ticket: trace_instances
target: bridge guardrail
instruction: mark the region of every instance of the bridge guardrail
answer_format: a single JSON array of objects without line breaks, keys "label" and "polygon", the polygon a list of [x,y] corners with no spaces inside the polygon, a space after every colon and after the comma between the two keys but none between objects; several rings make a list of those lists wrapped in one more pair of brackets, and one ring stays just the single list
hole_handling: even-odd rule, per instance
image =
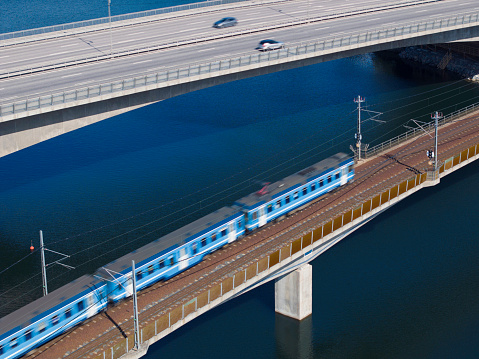
[{"label": "bridge guardrail", "polygon": [[[49,34],[53,34],[47,38],[53,38],[71,35],[71,33],[66,34],[65,31],[77,30],[81,28],[103,25],[100,29],[106,29],[109,25],[110,18],[104,17],[95,19],[63,24],[44,27],[40,28],[23,30],[4,34],[0,34],[0,47],[13,44],[14,43],[5,43],[6,40],[17,39],[32,36]],[[209,0],[200,2],[174,6],[126,14],[111,16],[111,24],[123,21],[144,19],[145,18],[165,14],[169,14],[181,11],[215,7],[220,5],[245,2],[251,2],[251,0]],[[153,21],[151,20],[131,22],[128,24]],[[15,42],[15,44],[25,43],[26,40]],[[289,0],[272,0],[272,2],[287,1]],[[87,32],[93,30],[88,30],[80,32]],[[52,35],[56,32],[59,34]]]},{"label": "bridge guardrail", "polygon": [[[448,159],[432,177],[428,171],[399,181],[391,187],[365,199],[345,212],[332,214],[329,220],[314,223],[314,218],[309,219],[311,226],[302,232],[291,235],[289,241],[263,253],[255,260],[240,265],[238,270],[213,282],[210,287],[190,296],[184,296],[175,304],[162,307],[153,313],[140,312],[141,327],[140,332],[140,343],[152,344],[213,307],[230,298],[239,289],[243,289],[254,281],[264,278],[267,274],[296,259],[307,256],[312,250],[330,241],[338,232],[346,226],[352,226],[362,220],[363,216],[377,213],[383,208],[391,206],[393,202],[417,190],[427,181],[433,180],[442,173],[471,159],[479,154],[479,144],[475,144]],[[109,350],[99,350],[95,358],[102,359],[118,359],[133,347],[134,339],[132,334],[111,344]],[[133,327],[132,318],[121,324],[125,332]],[[159,304],[161,300],[150,305],[146,309]]]},{"label": "bridge guardrail", "polygon": [[[392,9],[427,3],[441,1],[439,0],[412,0],[393,4],[370,7],[336,13],[326,14],[318,17],[304,18],[283,22],[278,22],[268,25],[224,32],[188,39],[181,39],[160,44],[141,47],[125,47],[120,50],[109,53],[84,57],[75,57],[65,58],[58,62],[47,61],[42,63],[37,63],[32,67],[21,66],[0,71],[0,78],[6,78],[39,72],[82,64],[134,55],[156,51],[163,49],[181,46],[236,36],[301,25],[355,15],[380,11],[388,9]],[[288,1],[286,0],[276,0],[279,1]]]},{"label": "bridge guardrail", "polygon": [[[2,34],[0,34],[0,47],[60,37],[69,36],[75,33],[80,33],[103,30],[108,28],[110,23],[110,19],[113,27],[119,27],[146,22],[156,21],[156,17],[160,15],[176,13],[182,11],[205,9],[208,11],[217,11],[222,10],[214,7],[228,4],[248,2],[252,5],[267,3],[275,3],[288,1],[292,0],[260,0],[256,3],[255,0],[209,0],[201,2],[181,5],[163,8],[113,16],[109,18],[107,17],[51,26],[34,29],[30,29]],[[444,0],[404,0],[391,3],[399,6],[421,4],[442,1]],[[88,27],[91,29],[79,30]],[[18,41],[7,41],[15,39]],[[354,12],[354,11],[345,12],[345,13]]]},{"label": "bridge guardrail", "polygon": [[395,37],[419,34],[431,31],[448,28],[454,28],[462,25],[479,24],[479,14],[477,13],[423,22],[400,27],[381,29],[364,33],[354,34],[339,38],[332,38],[304,44],[300,44],[272,52],[251,54],[245,54],[238,57],[225,59],[207,63],[191,64],[187,67],[168,69],[126,79],[122,79],[73,90],[55,93],[6,104],[0,105],[0,121],[2,117],[28,111],[85,100],[89,102],[100,100],[100,97],[113,98],[115,93],[126,91],[130,94],[137,92],[146,87],[150,89],[165,87],[167,82],[174,80],[178,83],[189,82],[181,80],[191,77],[220,72],[259,64],[274,61],[278,63],[287,62],[283,59],[294,57],[299,59],[305,55],[327,53],[334,49],[345,48],[356,48],[363,44],[379,43]]},{"label": "bridge guardrail", "polygon": [[[433,120],[421,129],[419,128],[412,129],[387,141],[370,148],[364,153],[364,158],[367,159],[373,157],[382,152],[414,138],[424,134],[423,129],[427,131],[428,132],[433,132],[435,125]],[[438,126],[440,127],[448,123],[453,121],[458,118],[472,112],[479,110],[479,103],[476,103],[451,113],[438,121]]]}]

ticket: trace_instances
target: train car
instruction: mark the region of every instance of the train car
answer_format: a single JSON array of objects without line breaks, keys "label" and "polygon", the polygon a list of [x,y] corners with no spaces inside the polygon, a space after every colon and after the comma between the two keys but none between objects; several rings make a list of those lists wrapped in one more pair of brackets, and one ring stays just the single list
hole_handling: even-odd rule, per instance
[{"label": "train car", "polygon": [[32,349],[46,342],[104,309],[107,304],[107,289],[104,282],[91,276],[85,275],[37,300],[14,312],[0,319],[0,359],[8,359],[20,357]]},{"label": "train car", "polygon": [[161,280],[165,280],[198,263],[208,254],[233,241],[253,230],[283,216],[334,189],[345,184],[354,178],[354,160],[341,152],[314,165],[285,178],[239,200],[232,207],[224,207],[144,246],[108,264],[100,269],[92,276],[84,276],[0,319],[0,359],[16,358],[105,309],[109,303],[113,303],[132,295],[132,259],[136,264],[136,274],[137,288],[139,290]]},{"label": "train car", "polygon": [[302,170],[279,181],[264,187],[262,190],[251,194],[234,203],[244,209],[247,224],[246,229],[250,231],[262,226],[280,217],[336,188],[345,184],[354,178],[354,159],[343,153],[339,153]]},{"label": "train car", "polygon": [[161,280],[165,280],[200,262],[206,254],[210,253],[225,245],[234,241],[245,233],[245,225],[241,208],[234,207],[224,207],[138,249],[103,267],[101,276],[110,278],[109,286],[109,301],[115,302],[132,294],[131,263],[135,259],[137,288],[141,289]]}]

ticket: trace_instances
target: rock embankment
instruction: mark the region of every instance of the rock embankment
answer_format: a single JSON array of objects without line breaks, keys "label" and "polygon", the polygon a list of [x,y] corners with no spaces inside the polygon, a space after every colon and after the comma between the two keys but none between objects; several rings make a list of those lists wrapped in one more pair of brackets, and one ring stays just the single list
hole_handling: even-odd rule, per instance
[{"label": "rock embankment", "polygon": [[[437,68],[446,54],[446,50],[442,51],[432,51],[425,48],[415,47],[408,47],[403,49],[399,53],[399,57],[403,59],[415,61],[432,67]],[[479,74],[479,60],[475,60],[471,58],[465,58],[461,55],[451,52],[452,57],[444,69],[455,73],[465,78],[473,78],[474,76]],[[479,76],[476,76],[477,79]]]}]

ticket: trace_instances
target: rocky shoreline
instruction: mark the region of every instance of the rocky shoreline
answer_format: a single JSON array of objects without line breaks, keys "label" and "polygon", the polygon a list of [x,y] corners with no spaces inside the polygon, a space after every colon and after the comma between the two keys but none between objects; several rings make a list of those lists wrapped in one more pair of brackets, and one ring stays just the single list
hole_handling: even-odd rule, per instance
[{"label": "rocky shoreline", "polygon": [[[433,51],[425,48],[417,47],[408,47],[399,50],[398,55],[401,59],[413,61],[438,69],[438,65],[440,64],[447,52],[445,49],[442,51]],[[479,81],[479,60],[475,60],[471,58],[465,58],[457,53],[451,52],[452,57],[445,68],[445,70],[453,72],[464,78],[467,78],[474,81]]]}]

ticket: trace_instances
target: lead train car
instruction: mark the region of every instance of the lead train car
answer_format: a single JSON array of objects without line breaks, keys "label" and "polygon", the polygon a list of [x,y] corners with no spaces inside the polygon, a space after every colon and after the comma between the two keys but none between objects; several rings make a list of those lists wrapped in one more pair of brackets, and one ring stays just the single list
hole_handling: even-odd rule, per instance
[{"label": "lead train car", "polygon": [[246,233],[281,217],[332,190],[354,179],[353,159],[341,152],[282,180],[274,183],[263,190],[249,195],[239,200],[232,207],[224,207],[136,250],[101,268],[92,276],[86,275],[68,284],[14,312],[0,319],[0,359],[15,359],[106,308],[108,303],[114,303],[132,294],[132,274],[131,261],[135,259],[137,288],[142,289],[156,282],[170,278],[201,261],[205,255],[237,239]]},{"label": "lead train car", "polygon": [[235,204],[243,208],[245,212],[246,222],[246,228],[248,231],[253,230],[281,217],[294,210],[336,188],[345,184],[354,178],[354,160],[343,153],[339,153],[302,170],[279,181],[269,185],[258,192],[249,195],[235,202]]}]

